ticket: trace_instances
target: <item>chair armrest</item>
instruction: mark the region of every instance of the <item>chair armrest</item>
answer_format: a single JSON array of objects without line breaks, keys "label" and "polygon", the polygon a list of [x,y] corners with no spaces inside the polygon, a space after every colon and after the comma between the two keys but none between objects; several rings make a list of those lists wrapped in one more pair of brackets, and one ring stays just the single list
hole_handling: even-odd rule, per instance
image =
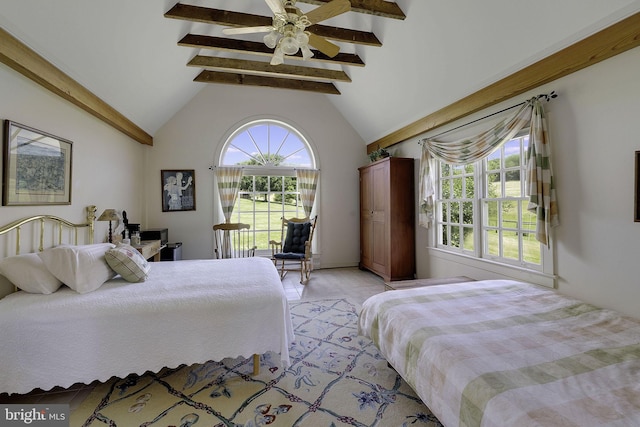
[{"label": "chair armrest", "polygon": [[272,255],[274,255],[282,251],[282,243],[274,240],[270,240],[269,243],[271,247],[272,251]]}]

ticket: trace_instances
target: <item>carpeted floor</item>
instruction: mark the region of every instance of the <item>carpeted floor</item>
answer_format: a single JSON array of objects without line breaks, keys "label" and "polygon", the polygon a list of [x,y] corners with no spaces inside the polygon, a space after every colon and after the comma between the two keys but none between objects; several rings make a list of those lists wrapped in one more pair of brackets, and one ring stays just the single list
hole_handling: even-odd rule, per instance
[{"label": "carpeted floor", "polygon": [[442,426],[400,377],[387,364],[371,341],[357,335],[357,307],[346,299],[290,302],[296,338],[290,350],[292,365],[284,370],[277,365],[278,356],[269,354],[262,356],[260,375],[252,376],[252,362],[241,358],[164,370],[158,373],[112,380],[96,387],[71,415],[70,426],[176,426],[254,427],[266,425],[277,426],[422,426],[435,427]]}]

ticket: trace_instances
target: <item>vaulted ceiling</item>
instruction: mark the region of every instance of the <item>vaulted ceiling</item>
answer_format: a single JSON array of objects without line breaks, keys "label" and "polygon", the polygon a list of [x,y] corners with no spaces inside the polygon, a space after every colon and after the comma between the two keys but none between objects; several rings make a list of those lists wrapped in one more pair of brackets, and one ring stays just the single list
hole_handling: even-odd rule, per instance
[{"label": "vaulted ceiling", "polygon": [[[270,52],[263,47],[262,34],[225,36],[222,29],[270,21],[272,13],[264,0],[179,0],[128,0],[1,0],[0,26],[24,44],[134,123],[151,136],[203,88],[242,83],[236,90],[255,90],[250,83],[272,86],[274,95],[301,97],[325,96],[368,144],[455,102],[640,11],[640,0],[545,0],[533,3],[528,0],[462,0],[450,1],[428,0],[352,0],[352,10],[321,23],[337,34],[343,31],[374,39],[372,43],[354,42],[354,34],[346,41],[327,36],[340,47],[340,54],[329,61],[318,54],[313,61],[287,59],[275,76],[268,65]],[[341,95],[294,91],[281,87],[311,84],[333,85]],[[404,19],[366,13],[374,5],[397,7],[405,15]],[[298,0],[298,7],[306,13],[330,0]]]},{"label": "vaulted ceiling", "polygon": [[[212,54],[197,54],[186,65],[203,69],[194,80],[199,82],[262,86],[287,89],[302,90],[330,94],[341,94],[332,82],[351,82],[349,75],[342,68],[355,66],[364,68],[365,64],[358,54],[343,52],[330,56],[312,48],[313,55],[310,59],[304,60],[301,52],[285,58],[296,64],[271,65],[268,60],[273,54],[273,50],[260,41],[255,41],[245,35],[241,38],[211,36],[204,34],[188,33],[177,42],[181,46],[204,49]],[[226,27],[263,27],[272,25],[273,17],[198,6],[178,2],[164,14],[165,17]],[[318,23],[307,27],[307,31],[326,40],[349,44],[381,47],[382,43],[373,32],[333,26]],[[405,15],[397,3],[381,0],[354,0],[350,3],[352,12],[379,16],[394,19],[405,20]],[[299,2],[330,7],[330,0],[299,0]],[[224,56],[228,53],[239,55],[239,58]],[[304,12],[315,11],[311,9]]]}]

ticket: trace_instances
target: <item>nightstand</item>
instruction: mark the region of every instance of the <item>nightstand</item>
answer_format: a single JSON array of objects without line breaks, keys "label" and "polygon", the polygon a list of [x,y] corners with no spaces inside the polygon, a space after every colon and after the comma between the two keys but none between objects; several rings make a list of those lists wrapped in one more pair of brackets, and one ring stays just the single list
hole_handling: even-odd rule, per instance
[{"label": "nightstand", "polygon": [[153,259],[153,261],[160,261],[160,251],[167,245],[161,245],[161,240],[150,240],[146,241],[141,241],[139,245],[131,245],[136,249],[142,254],[145,259]]}]

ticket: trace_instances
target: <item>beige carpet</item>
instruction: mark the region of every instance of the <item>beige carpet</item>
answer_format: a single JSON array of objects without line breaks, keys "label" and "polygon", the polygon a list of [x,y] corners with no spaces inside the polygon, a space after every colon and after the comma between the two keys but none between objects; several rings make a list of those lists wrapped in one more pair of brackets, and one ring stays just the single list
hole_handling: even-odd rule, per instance
[{"label": "beige carpet", "polygon": [[112,380],[97,387],[71,415],[71,426],[215,426],[254,427],[266,425],[279,426],[442,426],[420,401],[402,379],[389,367],[370,340],[357,335],[357,310],[355,305],[344,299],[290,302],[296,337],[290,352],[292,364],[288,369],[279,368],[277,355],[266,354],[261,358],[261,374],[252,377],[252,360],[234,359],[164,370],[158,373]]}]

